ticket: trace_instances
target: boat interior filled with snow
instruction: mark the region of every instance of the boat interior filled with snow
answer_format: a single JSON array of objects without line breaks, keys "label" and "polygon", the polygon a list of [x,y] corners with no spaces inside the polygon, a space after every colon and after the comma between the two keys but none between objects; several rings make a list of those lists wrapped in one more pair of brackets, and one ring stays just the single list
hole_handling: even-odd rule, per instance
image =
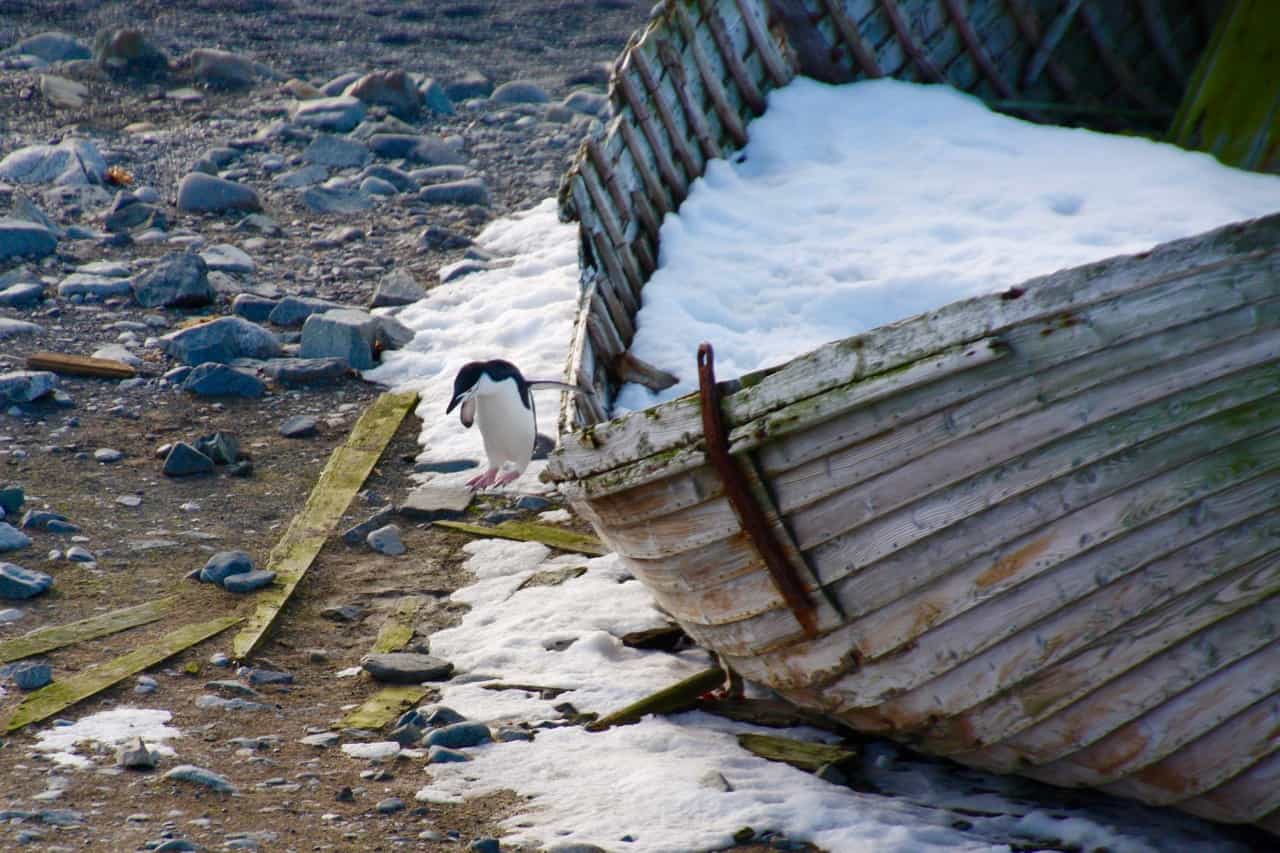
[{"label": "boat interior filled with snow", "polygon": [[[1262,72],[1270,4],[1222,0],[668,0],[616,61],[611,82],[612,120],[585,143],[561,187],[562,215],[581,224],[581,299],[566,379],[593,392],[562,397],[560,445],[546,472],[688,634],[740,674],[805,707],[967,765],[1104,791],[1280,834],[1280,310],[1280,188],[1273,122],[1280,73]],[[1105,135],[1102,162],[1123,146],[1146,145],[1138,157],[1189,157],[1191,202],[1121,188],[1129,165],[1085,178],[1036,134],[1068,134],[1065,152]],[[806,277],[814,267],[882,296],[931,288],[938,271],[891,277],[929,242],[960,247],[937,257],[971,288],[887,319],[871,313],[835,335],[851,302]],[[786,162],[797,150],[809,168],[866,167],[840,198],[823,191],[830,173],[806,170],[797,190],[770,210]],[[747,263],[697,279],[700,260],[678,274],[681,252],[698,241],[729,259],[758,250]],[[907,105],[907,83],[965,123],[981,111],[997,124],[946,129]],[[1026,275],[1020,263],[1059,231],[1072,249]],[[789,254],[806,234],[850,210],[855,216],[817,242],[818,259]],[[1252,68],[1254,109],[1225,94],[1231,69]],[[1049,151],[1020,186],[992,189],[1017,159]],[[756,301],[748,291],[754,270],[798,289]],[[818,317],[812,330],[784,338],[798,303]],[[968,198],[966,212],[919,224],[950,197]],[[899,261],[874,255],[891,231],[903,232]],[[858,90],[849,102],[813,101],[818,89]],[[684,289],[687,299],[648,317],[662,293]],[[1008,244],[988,257],[974,241],[999,232]],[[682,208],[725,186],[742,196]],[[680,332],[681,362],[655,357]],[[1137,217],[1079,224],[1102,208]],[[1045,214],[1043,230],[1000,231],[1027,220]],[[1211,223],[1190,215],[1229,197]],[[959,174],[977,185],[929,191]],[[897,147],[919,167],[886,165]],[[814,112],[852,124],[806,124]],[[1049,186],[1048,176],[1084,187],[1067,192]],[[761,207],[774,232],[748,218]],[[965,160],[976,145],[996,159]]]}]

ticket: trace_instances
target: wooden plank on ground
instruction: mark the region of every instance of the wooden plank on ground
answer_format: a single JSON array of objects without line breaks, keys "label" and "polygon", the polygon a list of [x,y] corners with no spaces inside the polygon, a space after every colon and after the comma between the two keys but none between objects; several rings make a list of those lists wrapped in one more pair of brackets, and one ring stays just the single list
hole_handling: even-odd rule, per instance
[{"label": "wooden plank on ground", "polygon": [[597,720],[586,727],[588,731],[599,732],[614,726],[638,722],[644,715],[675,713],[695,706],[702,695],[725,684],[725,673],[720,667],[712,667],[641,699],[636,702]]},{"label": "wooden plank on ground", "polygon": [[128,364],[118,360],[97,358],[62,353],[42,351],[30,354],[25,361],[29,370],[46,370],[61,374],[123,379],[135,377],[137,370]]},{"label": "wooden plank on ground", "polygon": [[771,761],[782,762],[809,772],[816,772],[829,765],[837,764],[856,757],[857,753],[851,750],[837,746],[769,735],[750,733],[745,733],[738,736],[739,745],[756,755]]},{"label": "wooden plank on ground", "polygon": [[156,642],[147,644],[129,653],[54,682],[28,695],[15,709],[3,726],[3,731],[11,732],[59,713],[68,707],[231,627],[244,619],[239,616],[225,616],[208,622],[185,625],[167,634]]},{"label": "wooden plank on ground", "polygon": [[363,729],[371,731],[378,731],[405,712],[414,707],[431,692],[431,688],[415,685],[403,685],[383,688],[342,719],[339,724],[342,729]]},{"label": "wooden plank on ground", "polygon": [[142,604],[105,613],[63,625],[40,628],[19,637],[0,642],[0,663],[6,663],[46,652],[79,642],[87,641],[159,620],[169,613],[177,599],[175,595]]},{"label": "wooden plank on ground", "polygon": [[1268,172],[1280,165],[1280,85],[1280,51],[1276,51],[1276,33],[1280,23],[1280,5],[1273,0],[1233,0],[1220,15],[1213,37],[1199,61],[1170,130],[1171,139],[1183,147],[1207,151],[1228,165]]},{"label": "wooden plank on ground", "polygon": [[412,638],[416,617],[424,602],[422,596],[405,596],[399,600],[395,609],[388,617],[381,627],[372,649],[372,653],[383,653],[396,651],[405,647]]},{"label": "wooden plank on ground", "polygon": [[269,556],[267,568],[277,573],[276,583],[257,595],[257,607],[244,627],[233,640],[233,657],[244,659],[255,650],[328,538],[333,528],[374,466],[405,416],[417,402],[416,392],[389,393],[381,395],[358,420],[346,442],[334,450],[309,497]]},{"label": "wooden plank on ground", "polygon": [[556,526],[529,522],[509,521],[493,526],[487,526],[455,521],[433,521],[433,525],[476,535],[518,540],[539,542],[555,549],[597,556],[608,554],[610,550],[596,537]]}]

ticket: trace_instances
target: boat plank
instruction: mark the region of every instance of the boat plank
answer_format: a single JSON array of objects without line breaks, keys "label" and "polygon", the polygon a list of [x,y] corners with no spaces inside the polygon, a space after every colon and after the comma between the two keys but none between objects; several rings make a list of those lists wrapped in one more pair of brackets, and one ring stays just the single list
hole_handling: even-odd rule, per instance
[{"label": "boat plank", "polygon": [[1222,749],[1239,749],[1238,741],[1256,741],[1256,731],[1267,731],[1270,735],[1269,754],[1244,772],[1210,792],[1176,804],[1179,808],[1211,820],[1238,822],[1245,820],[1257,822],[1280,806],[1280,749],[1277,745],[1277,716],[1280,711],[1280,702],[1273,697],[1262,707],[1255,707],[1253,716],[1240,718],[1242,726],[1256,725],[1261,728],[1245,728],[1234,741],[1222,736],[1212,745]]}]

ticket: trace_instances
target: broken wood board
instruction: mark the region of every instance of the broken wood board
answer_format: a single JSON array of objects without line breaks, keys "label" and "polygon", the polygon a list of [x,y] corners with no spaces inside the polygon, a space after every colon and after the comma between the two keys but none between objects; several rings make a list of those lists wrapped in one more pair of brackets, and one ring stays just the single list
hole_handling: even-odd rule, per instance
[{"label": "broken wood board", "polygon": [[432,522],[433,525],[475,535],[517,540],[538,542],[558,550],[580,553],[593,556],[601,556],[609,553],[609,549],[596,537],[555,526],[530,522],[508,521],[491,527],[463,522],[442,520]]},{"label": "broken wood board", "polygon": [[647,714],[671,714],[694,707],[702,695],[723,685],[726,678],[724,671],[718,667],[712,667],[661,690],[607,715],[586,726],[587,731],[599,732],[614,726],[635,723]]},{"label": "broken wood board", "polygon": [[398,601],[396,608],[388,617],[381,627],[372,649],[372,653],[384,653],[397,651],[405,647],[413,637],[416,617],[424,602],[421,596],[405,596]]},{"label": "broken wood board", "polygon": [[730,699],[700,699],[696,705],[699,710],[739,722],[772,728],[789,728],[801,725],[843,735],[848,734],[848,729],[831,718],[814,711],[777,700],[753,699],[744,698]]},{"label": "broken wood board", "polygon": [[159,620],[169,612],[177,600],[175,595],[150,602],[105,613],[67,624],[36,629],[20,637],[0,642],[0,663],[6,663],[46,652],[79,642],[87,641]]},{"label": "broken wood board", "polygon": [[167,634],[158,641],[144,645],[129,653],[54,682],[28,695],[15,709],[3,727],[3,731],[12,732],[25,726],[45,719],[115,684],[229,628],[244,620],[239,616],[225,616],[208,622],[185,625]]},{"label": "broken wood board", "polygon": [[415,706],[431,692],[431,688],[418,685],[403,685],[383,688],[342,719],[338,725],[344,729],[363,729],[371,731],[378,731],[384,728],[387,724]]},{"label": "broken wood board", "polygon": [[358,420],[346,442],[335,449],[306,502],[268,557],[267,568],[277,573],[276,584],[257,594],[257,608],[250,616],[247,624],[233,639],[233,658],[244,659],[255,650],[330,535],[334,526],[380,457],[405,416],[416,404],[417,392],[389,393],[381,394]]},{"label": "broken wood board", "polygon": [[26,358],[26,367],[31,370],[46,370],[61,374],[107,378],[127,379],[136,376],[136,370],[130,365],[118,360],[89,357],[63,353],[42,351],[33,353]]},{"label": "broken wood board", "polygon": [[857,752],[842,747],[769,735],[753,733],[743,733],[738,736],[739,745],[756,755],[771,761],[782,762],[809,772],[816,772],[829,765],[838,765],[843,762],[857,757]]}]

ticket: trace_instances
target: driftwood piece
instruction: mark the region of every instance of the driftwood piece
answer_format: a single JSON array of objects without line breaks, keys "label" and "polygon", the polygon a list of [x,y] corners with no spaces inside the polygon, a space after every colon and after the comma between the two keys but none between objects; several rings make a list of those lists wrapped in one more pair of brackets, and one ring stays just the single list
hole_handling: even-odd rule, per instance
[{"label": "driftwood piece", "polygon": [[699,710],[739,722],[773,728],[790,728],[801,725],[843,735],[847,733],[846,728],[828,716],[778,700],[739,698],[713,698],[699,700],[696,706]]},{"label": "driftwood piece", "polygon": [[258,605],[247,624],[233,639],[233,656],[239,659],[247,657],[256,648],[328,538],[329,534],[381,455],[403,419],[416,403],[417,393],[383,393],[359,419],[345,444],[335,449],[304,507],[294,518],[283,536],[269,556],[268,568],[277,573],[277,584],[258,595]]},{"label": "driftwood piece", "polygon": [[738,736],[739,745],[756,755],[771,761],[782,762],[809,772],[817,772],[826,767],[848,761],[857,757],[856,751],[837,746],[755,733],[743,733]]},{"label": "driftwood piece", "polygon": [[642,385],[654,392],[660,392],[675,385],[680,381],[678,377],[641,359],[628,350],[615,357],[612,370],[619,382],[626,383],[632,382]]},{"label": "driftwood piece", "polygon": [[29,370],[46,370],[61,374],[107,378],[127,379],[136,376],[136,369],[121,361],[53,352],[43,351],[30,354],[25,361]]},{"label": "driftwood piece", "polygon": [[142,604],[105,613],[63,625],[42,627],[16,638],[0,642],[0,663],[6,663],[57,649],[72,644],[98,638],[159,620],[171,610],[177,599],[171,596]]},{"label": "driftwood piece", "polygon": [[225,616],[208,622],[186,625],[171,632],[156,642],[144,645],[129,653],[52,683],[28,695],[3,724],[3,731],[11,732],[59,713],[68,707],[231,627],[244,619],[239,616]]},{"label": "driftwood piece", "polygon": [[609,549],[595,537],[555,526],[529,522],[507,521],[492,527],[455,521],[441,520],[432,522],[436,526],[475,535],[526,541],[539,542],[555,549],[599,556],[609,553]]},{"label": "driftwood piece", "polygon": [[405,596],[399,600],[395,609],[388,617],[381,627],[371,651],[376,654],[396,651],[405,647],[413,637],[415,620],[424,602],[421,596]]},{"label": "driftwood piece", "polygon": [[724,684],[725,672],[718,667],[712,667],[628,705],[597,720],[586,727],[589,732],[600,732],[617,725],[625,725],[637,722],[643,717],[650,714],[669,714],[693,708],[702,695]]}]

